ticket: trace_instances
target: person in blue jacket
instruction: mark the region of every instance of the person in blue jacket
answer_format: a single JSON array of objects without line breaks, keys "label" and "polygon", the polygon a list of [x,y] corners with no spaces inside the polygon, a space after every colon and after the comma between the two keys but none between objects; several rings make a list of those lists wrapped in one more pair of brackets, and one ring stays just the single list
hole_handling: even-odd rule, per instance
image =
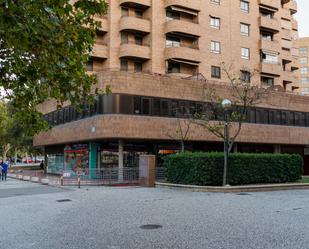
[{"label": "person in blue jacket", "polygon": [[0,164],[1,174],[2,172],[1,177],[2,181],[6,181],[7,175],[8,166],[1,158],[0,160]]}]

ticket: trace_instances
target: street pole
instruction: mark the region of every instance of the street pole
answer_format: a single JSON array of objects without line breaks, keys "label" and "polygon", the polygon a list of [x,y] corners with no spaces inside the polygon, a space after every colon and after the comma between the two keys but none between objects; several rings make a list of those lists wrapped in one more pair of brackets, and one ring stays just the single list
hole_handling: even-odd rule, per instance
[{"label": "street pole", "polygon": [[225,114],[224,133],[224,163],[223,180],[223,186],[226,186],[227,184],[227,177],[228,159],[228,125],[227,114],[225,110]]}]

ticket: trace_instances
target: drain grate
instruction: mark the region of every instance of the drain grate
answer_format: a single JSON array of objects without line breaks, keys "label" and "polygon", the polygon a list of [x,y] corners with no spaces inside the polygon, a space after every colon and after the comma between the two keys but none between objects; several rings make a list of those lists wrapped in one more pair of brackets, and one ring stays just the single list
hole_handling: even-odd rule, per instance
[{"label": "drain grate", "polygon": [[149,230],[158,229],[162,228],[162,226],[157,224],[146,224],[148,225],[143,225],[139,227],[142,229]]},{"label": "drain grate", "polygon": [[61,203],[62,202],[71,202],[73,200],[67,199],[59,199],[61,200],[56,200],[56,201]]}]

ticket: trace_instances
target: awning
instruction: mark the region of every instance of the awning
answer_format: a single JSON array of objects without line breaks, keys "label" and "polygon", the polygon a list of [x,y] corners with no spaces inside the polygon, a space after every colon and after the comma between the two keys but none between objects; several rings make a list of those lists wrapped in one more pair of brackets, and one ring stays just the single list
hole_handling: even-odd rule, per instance
[{"label": "awning", "polygon": [[180,63],[194,66],[198,66],[199,64],[199,62],[187,61],[188,60],[176,59],[169,59],[169,61],[171,61]]},{"label": "awning", "polygon": [[181,12],[183,12],[191,15],[198,16],[198,12],[193,10],[190,10],[185,8],[174,6],[169,7],[172,9],[170,10]]}]

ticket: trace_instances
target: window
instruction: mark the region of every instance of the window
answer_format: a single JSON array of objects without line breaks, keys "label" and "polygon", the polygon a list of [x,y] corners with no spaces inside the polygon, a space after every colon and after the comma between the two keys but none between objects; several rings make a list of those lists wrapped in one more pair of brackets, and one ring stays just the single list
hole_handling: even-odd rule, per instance
[{"label": "window", "polygon": [[142,98],[142,114],[145,115],[149,115],[151,114],[150,105],[150,99],[148,98]]},{"label": "window", "polygon": [[179,63],[169,62],[168,63],[168,73],[180,73],[180,65]]},{"label": "window", "polygon": [[129,16],[129,10],[130,9],[123,7],[121,9],[121,15],[122,17]]},{"label": "window", "polygon": [[242,0],[240,0],[240,9],[244,12],[249,13],[249,2]]},{"label": "window", "polygon": [[135,17],[139,18],[143,18],[143,11],[141,10],[135,10]]},{"label": "window", "polygon": [[214,78],[219,78],[220,80],[221,76],[221,68],[216,66],[211,66],[211,77]]},{"label": "window", "polygon": [[123,71],[128,71],[128,61],[126,60],[121,60],[120,70]]},{"label": "window", "polygon": [[93,62],[94,61],[90,60],[87,62],[86,69],[87,67],[87,71],[93,71]]},{"label": "window", "polygon": [[143,45],[143,37],[141,36],[135,36],[135,44],[138,45]]},{"label": "window", "polygon": [[301,67],[300,69],[300,73],[303,74],[308,74],[308,67]]},{"label": "window", "polygon": [[267,9],[260,9],[260,12],[261,16],[271,19],[273,19],[274,13],[274,12]]},{"label": "window", "polygon": [[309,94],[309,88],[302,88],[302,94]]},{"label": "window", "polygon": [[168,36],[166,38],[166,47],[180,47],[180,38]]},{"label": "window", "polygon": [[166,21],[177,20],[181,19],[180,18],[180,13],[176,12],[174,12],[167,10],[166,13]]},{"label": "window", "polygon": [[301,82],[302,84],[306,84],[309,83],[309,77],[301,77]]},{"label": "window", "polygon": [[261,79],[262,84],[265,86],[269,87],[274,86],[274,78],[268,77],[266,77],[262,76]]},{"label": "window", "polygon": [[216,41],[211,41],[211,52],[214,53],[221,53],[221,46],[220,42]]},{"label": "window", "polygon": [[211,0],[210,2],[215,4],[220,5],[220,0]]},{"label": "window", "polygon": [[268,53],[264,51],[263,51],[261,55],[262,62],[272,64],[278,64],[278,55],[276,54]]},{"label": "window", "polygon": [[134,62],[134,71],[137,72],[142,72],[143,68],[143,64],[140,62]]},{"label": "window", "polygon": [[123,44],[127,44],[128,42],[128,33],[121,32],[121,43]]},{"label": "window", "polygon": [[245,59],[249,59],[250,57],[250,49],[248,48],[241,48],[241,58]]},{"label": "window", "polygon": [[264,32],[265,31],[261,32],[261,39],[264,40],[273,41],[273,34],[272,33]]},{"label": "window", "polygon": [[251,81],[251,73],[249,71],[241,70],[241,73],[240,78],[243,82],[250,83]]},{"label": "window", "polygon": [[249,36],[250,30],[250,25],[248,25],[250,24],[240,23],[240,31],[241,35],[248,36]]},{"label": "window", "polygon": [[220,18],[214,17],[210,17],[210,23],[211,27],[218,29],[220,29]]},{"label": "window", "polygon": [[308,48],[306,47],[300,47],[300,49],[299,50],[301,55],[306,56],[307,56],[308,52]]},{"label": "window", "polygon": [[308,62],[308,60],[305,56],[304,58],[300,58],[300,63],[303,64],[307,64]]}]

